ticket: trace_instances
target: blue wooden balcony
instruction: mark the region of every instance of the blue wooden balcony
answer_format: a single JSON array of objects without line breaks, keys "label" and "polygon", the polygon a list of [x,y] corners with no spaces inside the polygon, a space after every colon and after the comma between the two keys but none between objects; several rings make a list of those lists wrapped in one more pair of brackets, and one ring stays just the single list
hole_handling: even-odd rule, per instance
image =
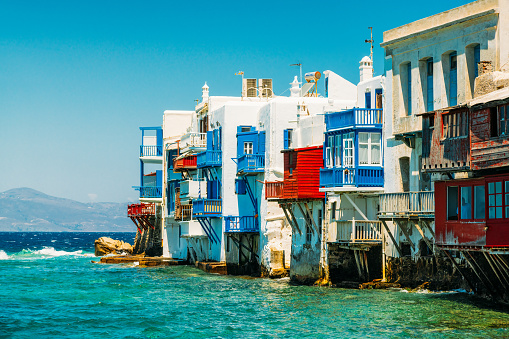
[{"label": "blue wooden balcony", "polygon": [[220,150],[208,150],[197,154],[197,168],[214,167],[221,166],[222,164],[222,151]]},{"label": "blue wooden balcony", "polygon": [[153,157],[155,156],[162,157],[163,153],[163,146],[159,145],[160,146],[154,145],[141,145],[140,148],[140,157],[145,157],[149,156]]},{"label": "blue wooden balcony", "polygon": [[134,189],[140,191],[140,198],[162,198],[162,187],[160,186],[133,186]]},{"label": "blue wooden balcony", "polygon": [[224,216],[225,224],[225,233],[259,233],[259,225],[257,217],[253,216]]},{"label": "blue wooden balcony", "polygon": [[193,209],[193,217],[222,217],[222,199],[197,199],[192,201]]},{"label": "blue wooden balcony", "polygon": [[245,154],[237,159],[237,172],[246,174],[251,173],[256,173],[263,172],[265,164],[265,158],[264,154]]},{"label": "blue wooden balcony", "polygon": [[384,175],[383,168],[379,167],[365,167],[353,168],[336,167],[330,168],[320,169],[320,187],[328,188],[337,187],[343,187],[347,186],[354,187],[383,187],[384,181]]},{"label": "blue wooden balcony", "polygon": [[341,129],[363,127],[378,128],[382,128],[382,120],[383,114],[382,109],[369,109],[355,108],[349,110],[337,112],[330,112],[325,115],[326,131]]}]

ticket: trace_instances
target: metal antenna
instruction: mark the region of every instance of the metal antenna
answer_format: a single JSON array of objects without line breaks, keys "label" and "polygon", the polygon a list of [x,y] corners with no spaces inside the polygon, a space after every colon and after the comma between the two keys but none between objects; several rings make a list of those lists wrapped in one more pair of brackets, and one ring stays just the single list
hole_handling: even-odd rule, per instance
[{"label": "metal antenna", "polygon": [[[371,36],[370,40],[365,40],[366,43],[370,43],[370,59],[372,63],[373,64],[374,64],[373,59],[373,45],[374,41],[372,33],[372,27],[368,27],[369,30],[370,28],[370,36]],[[372,70],[374,76],[374,66]]]},{"label": "metal antenna", "polygon": [[299,62],[295,64],[291,64],[290,66],[299,66],[300,70],[300,82],[302,85],[302,64]]}]

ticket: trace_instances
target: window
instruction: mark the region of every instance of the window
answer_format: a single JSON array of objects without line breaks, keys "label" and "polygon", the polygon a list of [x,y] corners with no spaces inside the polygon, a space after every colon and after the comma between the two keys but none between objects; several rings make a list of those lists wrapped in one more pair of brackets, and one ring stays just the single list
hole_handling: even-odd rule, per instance
[{"label": "window", "polygon": [[339,134],[335,136],[334,149],[334,155],[335,155],[334,159],[335,163],[335,167],[341,167],[341,135]]},{"label": "window", "polygon": [[483,186],[474,186],[474,219],[485,219],[485,187]]},{"label": "window", "polygon": [[244,154],[253,154],[253,143],[251,142],[244,142]]},{"label": "window", "polygon": [[331,206],[330,215],[330,222],[334,221],[336,218],[336,216],[337,202],[333,201],[335,202],[332,202]]},{"label": "window", "polygon": [[503,203],[502,199],[503,195],[502,188],[502,182],[489,182],[488,185],[488,219],[498,219],[503,218]]},{"label": "window", "polygon": [[382,108],[383,102],[382,89],[380,88],[376,89],[375,90],[375,108],[380,109]]},{"label": "window", "polygon": [[490,108],[490,117],[491,137],[505,136],[509,135],[509,105],[500,105],[502,106],[494,107]]},{"label": "window", "polygon": [[447,187],[447,220],[458,220],[458,187],[456,186],[451,186]]},{"label": "window", "polygon": [[428,112],[433,111],[434,107],[433,88],[433,59],[429,58],[426,63],[427,87],[426,94],[427,92],[427,100],[426,109]]},{"label": "window", "polygon": [[292,148],[292,144],[293,130],[291,129],[288,129],[284,130],[284,149],[288,149]]},{"label": "window", "polygon": [[312,239],[312,229],[310,224],[311,220],[310,221],[309,217],[306,217],[307,222],[306,223],[306,243],[309,244],[311,243]]},{"label": "window", "polygon": [[327,138],[326,157],[326,167],[328,168],[332,168],[334,165],[334,136],[328,136]]},{"label": "window", "polygon": [[449,138],[462,137],[467,136],[468,132],[468,114],[467,110],[462,112],[450,113],[442,115],[443,123],[443,138],[445,139]]},{"label": "window", "polygon": [[471,202],[472,194],[472,187],[468,186],[464,187],[461,187],[461,219],[472,219],[472,206]]},{"label": "window", "polygon": [[449,83],[449,106],[456,106],[457,104],[457,54],[458,53],[454,52],[450,54],[449,58],[450,62]]},{"label": "window", "polygon": [[480,45],[478,45],[474,47],[474,73],[475,77],[478,77],[478,66],[480,62]]},{"label": "window", "polygon": [[353,133],[348,133],[344,135],[343,142],[343,166],[346,167],[353,167],[354,165],[354,133],[352,132]]},{"label": "window", "polygon": [[364,165],[379,165],[381,162],[381,137],[380,133],[373,133],[359,132],[359,164]]}]

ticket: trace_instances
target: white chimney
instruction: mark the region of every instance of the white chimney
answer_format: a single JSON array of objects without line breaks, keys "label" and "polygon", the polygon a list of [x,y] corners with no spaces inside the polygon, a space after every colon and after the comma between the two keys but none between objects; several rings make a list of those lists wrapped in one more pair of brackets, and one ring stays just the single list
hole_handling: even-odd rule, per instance
[{"label": "white chimney", "polygon": [[360,82],[373,78],[373,63],[369,57],[365,55],[360,62],[359,71],[360,69]]},{"label": "white chimney", "polygon": [[291,87],[290,91],[291,93],[290,97],[299,97],[300,91],[299,85],[300,83],[298,80],[297,75],[296,77],[295,75],[294,80],[291,84],[290,82]]},{"label": "white chimney", "polygon": [[206,82],[205,82],[204,86],[202,88],[202,102],[204,102],[208,101],[209,95],[209,88]]}]

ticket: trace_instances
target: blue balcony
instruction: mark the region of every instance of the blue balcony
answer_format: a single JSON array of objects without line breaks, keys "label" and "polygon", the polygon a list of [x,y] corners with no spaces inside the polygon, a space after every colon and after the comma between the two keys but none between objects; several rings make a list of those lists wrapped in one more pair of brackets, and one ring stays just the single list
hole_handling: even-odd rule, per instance
[{"label": "blue balcony", "polygon": [[225,224],[225,233],[259,233],[259,226],[258,219],[254,216],[224,216]]},{"label": "blue balcony", "polygon": [[265,162],[265,158],[264,154],[245,154],[237,159],[237,173],[258,173],[264,171]]},{"label": "blue balcony", "polygon": [[384,175],[383,168],[379,167],[365,167],[353,168],[336,167],[332,168],[320,169],[320,187],[328,188],[337,187],[383,187],[384,181]]},{"label": "blue balcony", "polygon": [[214,167],[221,166],[222,164],[222,151],[220,150],[208,150],[197,154],[197,168]]},{"label": "blue balcony", "polygon": [[364,127],[375,128],[382,128],[382,118],[383,114],[382,109],[367,109],[356,108],[338,112],[332,112],[325,115],[326,130],[328,131],[340,129]]},{"label": "blue balcony", "polygon": [[222,199],[197,199],[192,201],[193,209],[193,217],[222,217]]},{"label": "blue balcony", "polygon": [[140,198],[162,198],[162,187],[160,186],[133,186],[134,189],[140,191]]},{"label": "blue balcony", "polygon": [[163,146],[151,145],[141,145],[140,148],[140,157],[155,156],[162,156],[163,154]]}]

